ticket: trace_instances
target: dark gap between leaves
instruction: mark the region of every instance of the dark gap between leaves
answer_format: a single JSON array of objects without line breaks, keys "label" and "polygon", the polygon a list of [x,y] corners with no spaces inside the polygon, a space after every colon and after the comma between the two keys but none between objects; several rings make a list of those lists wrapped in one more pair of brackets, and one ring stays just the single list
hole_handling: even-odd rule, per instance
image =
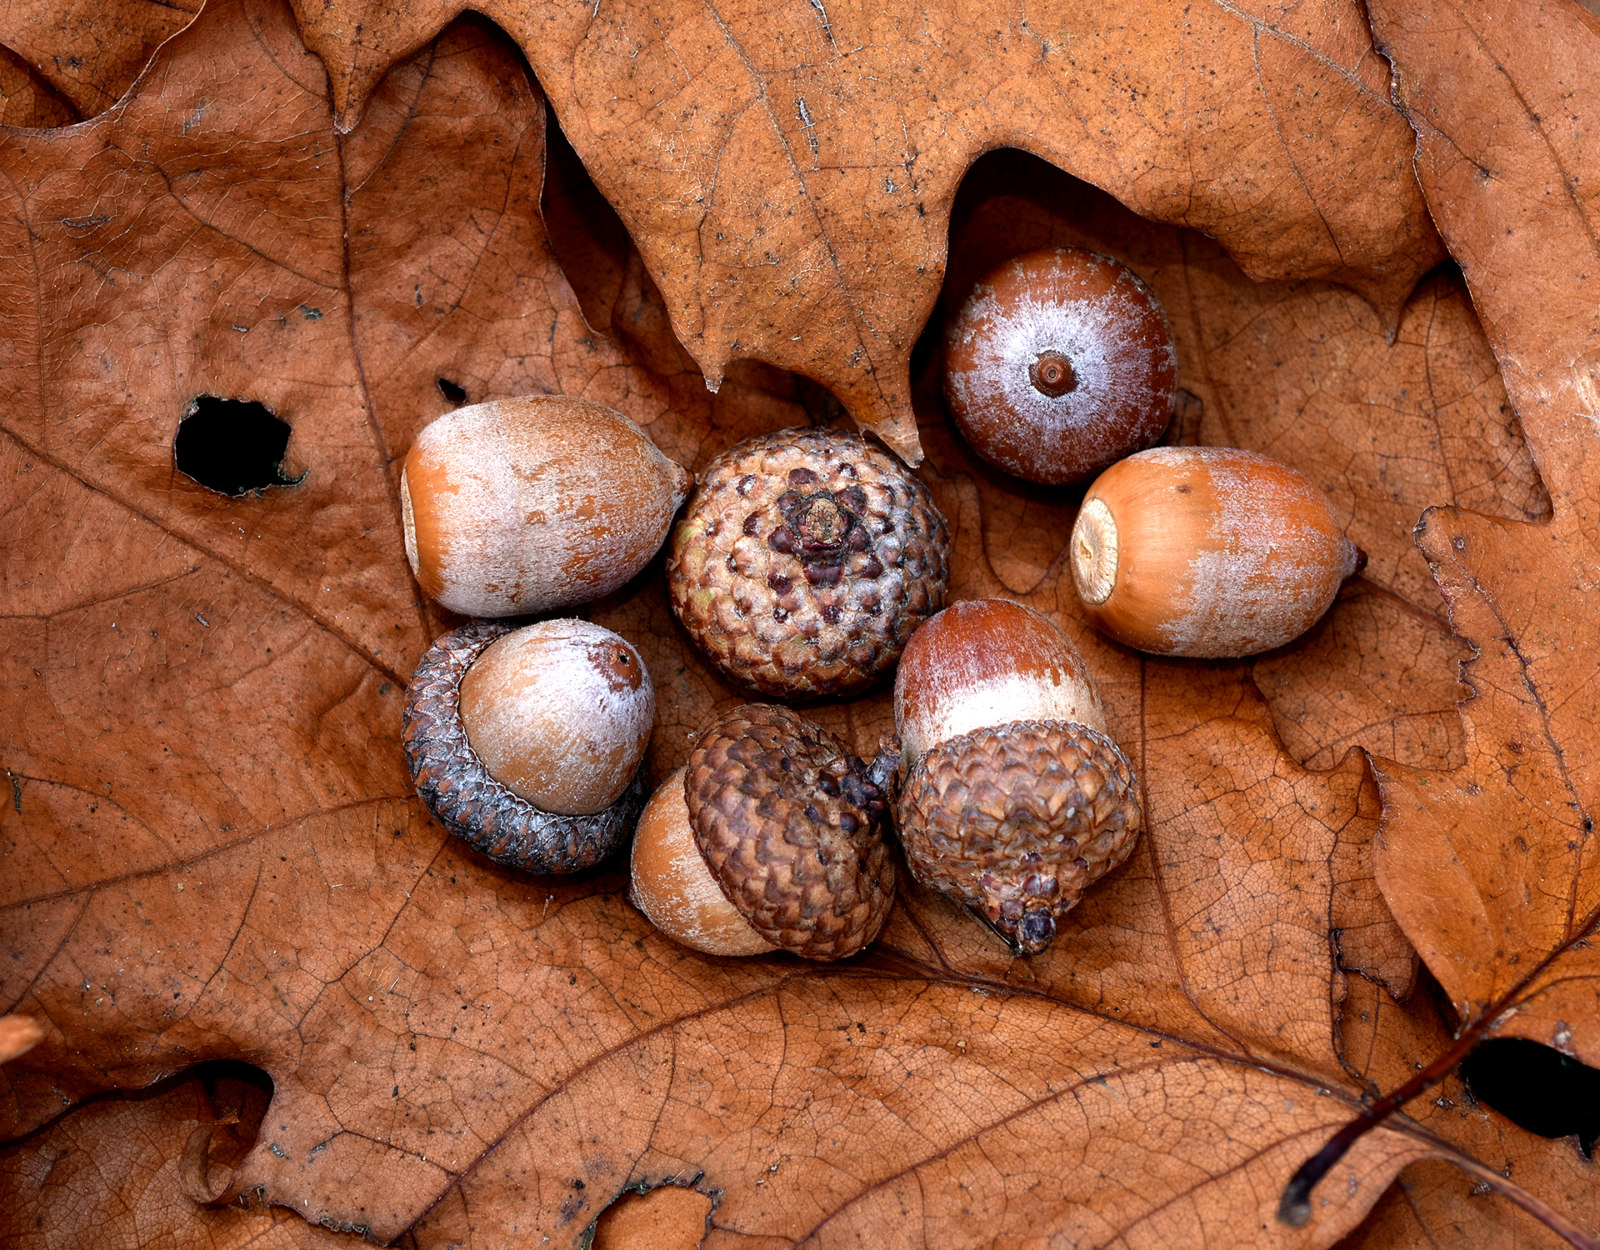
[{"label": "dark gap between leaves", "polygon": [[467,399],[467,393],[465,389],[454,381],[440,376],[437,380],[437,387],[445,399],[454,404],[463,404]]},{"label": "dark gap between leaves", "polygon": [[588,325],[604,332],[611,328],[613,311],[621,293],[632,244],[627,229],[613,207],[605,200],[563,133],[553,108],[546,107],[546,167],[541,206],[550,247],[578,300]]},{"label": "dark gap between leaves", "polygon": [[1550,1139],[1576,1135],[1584,1157],[1591,1157],[1596,1139],[1600,1137],[1600,1072],[1543,1044],[1523,1039],[1496,1039],[1479,1044],[1461,1064],[1460,1072],[1473,1096],[1525,1130]]},{"label": "dark gap between leaves", "polygon": [[298,484],[306,475],[285,476],[282,465],[292,428],[259,402],[200,395],[191,405],[188,414],[181,420],[174,442],[175,468],[207,488],[233,498],[272,487]]}]

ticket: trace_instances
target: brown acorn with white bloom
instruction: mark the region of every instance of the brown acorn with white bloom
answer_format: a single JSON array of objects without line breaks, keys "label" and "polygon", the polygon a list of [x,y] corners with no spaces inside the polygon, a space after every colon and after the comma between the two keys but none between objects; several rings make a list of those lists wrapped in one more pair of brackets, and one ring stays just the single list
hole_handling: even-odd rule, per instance
[{"label": "brown acorn with white bloom", "polygon": [[1091,624],[1122,644],[1157,654],[1212,658],[1249,656],[1281,646],[1308,630],[1328,610],[1344,581],[1364,568],[1366,555],[1346,537],[1327,495],[1298,470],[1257,453],[1227,447],[1154,448],[1118,462],[1095,479],[1084,499],[1069,544],[1073,580]]}]

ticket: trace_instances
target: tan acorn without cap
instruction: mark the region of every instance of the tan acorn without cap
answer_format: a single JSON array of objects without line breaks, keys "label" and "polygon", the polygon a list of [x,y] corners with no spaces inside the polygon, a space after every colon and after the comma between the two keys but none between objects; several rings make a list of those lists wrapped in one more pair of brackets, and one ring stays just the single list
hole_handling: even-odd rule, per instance
[{"label": "tan acorn without cap", "polygon": [[478,618],[530,614],[589,602],[622,586],[649,562],[663,542],[672,519],[693,484],[691,474],[659,451],[646,433],[627,417],[595,401],[550,395],[501,400],[460,408],[425,427],[406,457],[400,486],[406,553],[422,592],[452,611]]},{"label": "tan acorn without cap", "polygon": [[1329,608],[1343,581],[1365,566],[1365,554],[1345,537],[1327,495],[1297,470],[1257,453],[1230,448],[1184,447],[1153,449],[1125,459],[1099,475],[1087,493],[1069,543],[1074,583],[1092,625],[1124,645],[1159,654],[1209,658],[1249,656],[1283,645],[1309,629]]}]

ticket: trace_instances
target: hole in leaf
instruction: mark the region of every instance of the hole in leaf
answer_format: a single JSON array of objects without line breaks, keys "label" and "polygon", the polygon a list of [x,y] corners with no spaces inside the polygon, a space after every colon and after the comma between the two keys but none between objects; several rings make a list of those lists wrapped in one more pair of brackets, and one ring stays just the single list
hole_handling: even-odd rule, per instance
[{"label": "hole in leaf", "polygon": [[1489,1106],[1525,1130],[1544,1137],[1558,1138],[1576,1134],[1583,1155],[1590,1158],[1596,1139],[1600,1137],[1600,1072],[1547,1046],[1524,1039],[1491,1040],[1476,1047],[1461,1065],[1461,1074],[1475,1099]]},{"label": "hole in leaf", "polygon": [[286,477],[281,467],[292,428],[259,402],[199,396],[180,423],[173,446],[176,469],[210,489],[234,498],[270,487],[298,484],[305,476]]},{"label": "hole in leaf", "polygon": [[646,1183],[626,1191],[600,1213],[593,1225],[593,1250],[626,1250],[630,1247],[648,1246],[661,1250],[694,1250],[703,1242],[714,1205],[711,1198],[674,1180],[652,1188]]},{"label": "hole in leaf", "polygon": [[467,398],[467,391],[457,383],[444,377],[439,377],[437,381],[438,389],[445,398],[452,403],[459,404],[464,403]]}]

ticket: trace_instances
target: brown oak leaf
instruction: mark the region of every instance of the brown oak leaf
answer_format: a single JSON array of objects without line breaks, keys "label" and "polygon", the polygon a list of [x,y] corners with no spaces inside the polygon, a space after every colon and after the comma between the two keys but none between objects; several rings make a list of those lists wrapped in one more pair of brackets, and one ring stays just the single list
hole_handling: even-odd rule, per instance
[{"label": "brown oak leaf", "polygon": [[1592,829],[1600,786],[1595,694],[1600,673],[1595,614],[1600,342],[1600,161],[1591,137],[1600,126],[1600,105],[1584,85],[1600,44],[1600,19],[1561,3],[1399,4],[1386,0],[1374,6],[1375,25],[1396,66],[1399,96],[1419,132],[1418,170],[1433,213],[1458,257],[1554,505],[1548,525],[1516,523],[1453,506],[1428,512],[1417,537],[1449,606],[1453,628],[1474,650],[1463,674],[1474,694],[1461,706],[1466,733],[1462,766],[1449,771],[1380,764],[1386,812],[1378,847],[1379,879],[1393,912],[1446,990],[1464,1027],[1538,1040],[1592,1064],[1600,1064],[1596,958],[1588,937],[1600,916],[1600,841]]},{"label": "brown oak leaf", "polygon": [[[1213,234],[1252,276],[1328,277],[1360,289],[1391,323],[1418,276],[1442,256],[1410,169],[1411,136],[1387,95],[1387,70],[1373,51],[1359,4],[1341,0],[1295,9],[1216,2],[1177,11],[1157,2],[1119,11],[1067,0],[973,21],[950,4],[892,11],[828,6],[820,0],[715,8],[490,0],[478,8],[502,25],[524,50],[597,185],[621,214],[670,310],[676,331],[714,388],[733,358],[756,357],[819,380],[913,465],[920,460],[905,363],[941,289],[950,204],[970,160],[997,146],[1022,147],[1106,189],[1143,215]],[[391,64],[424,44],[464,5],[331,0],[295,4],[307,44],[328,65],[339,123],[350,126]],[[52,72],[44,50],[84,44],[108,93],[168,19],[134,18],[123,45],[104,48],[88,15],[41,18],[23,4],[0,39]],[[61,90],[76,85],[76,69],[51,78]]]},{"label": "brown oak leaf", "polygon": [[[1196,235],[1146,222],[1079,184],[1045,230],[1107,246],[1127,240],[1179,322],[1193,436],[1262,446],[1336,484],[1342,447],[1346,516],[1367,510],[1377,569],[1317,634],[1327,672],[1297,668],[1293,649],[1246,664],[1141,659],[1087,633],[1059,573],[1064,508],[981,469],[947,430],[922,357],[919,416],[938,452],[924,474],[953,525],[958,596],[1011,592],[1061,619],[1102,673],[1112,725],[1145,779],[1149,829],[1133,859],[1082,904],[1047,958],[1018,962],[949,902],[909,887],[888,933],[865,958],[837,967],[707,960],[664,941],[623,901],[620,873],[534,880],[491,865],[445,836],[407,792],[397,746],[399,686],[441,619],[417,600],[400,551],[392,458],[451,399],[561,389],[618,405],[692,466],[749,432],[805,420],[804,392],[773,371],[741,370],[712,401],[675,344],[638,255],[607,261],[581,284],[618,336],[592,329],[555,259],[540,213],[544,110],[512,48],[481,23],[459,23],[386,75],[348,136],[335,133],[328,81],[281,4],[237,0],[214,7],[167,45],[124,101],[81,127],[5,138],[7,293],[2,505],[25,539],[6,547],[3,754],[15,801],[0,812],[7,863],[0,1001],[48,1023],[45,1043],[4,1070],[11,1132],[42,1124],[93,1092],[139,1086],[204,1059],[248,1059],[272,1076],[274,1093],[249,1153],[189,1159],[188,1192],[223,1202],[245,1195],[381,1240],[492,1246],[538,1233],[574,1245],[617,1193],[666,1180],[714,1191],[713,1242],[875,1240],[888,1228],[958,1245],[1053,1232],[1072,1243],[1326,1245],[1352,1229],[1406,1164],[1449,1158],[1521,1194],[1468,1152],[1511,1134],[1532,1164],[1551,1153],[1487,1118],[1462,1129],[1418,1104],[1357,1144],[1302,1231],[1272,1218],[1287,1173],[1418,1055],[1437,1053],[1442,1026],[1348,973],[1358,968],[1404,994],[1414,958],[1379,896],[1372,858],[1378,793],[1361,757],[1328,744],[1402,719],[1382,702],[1428,688],[1442,725],[1454,681],[1430,659],[1378,678],[1358,719],[1323,707],[1396,637],[1416,656],[1448,655],[1434,614],[1415,603],[1399,518],[1443,497],[1538,516],[1543,498],[1458,286],[1446,273],[1409,306],[1394,347],[1366,304],[1324,283],[1253,284]],[[225,501],[173,470],[177,421],[202,393],[262,402],[294,424],[285,468],[300,484]],[[743,697],[707,670],[673,625],[655,567],[590,613],[640,642],[661,702],[650,766],[663,775],[713,710]],[[24,1189],[48,1134],[71,1131],[93,1104],[8,1149],[5,1209],[26,1220],[66,1199],[64,1190]],[[883,693],[813,713],[864,748],[890,723]],[[1546,1206],[1587,1213],[1567,1171],[1532,1168]],[[1432,433],[1391,462],[1375,423],[1398,413]],[[1274,726],[1289,717],[1328,759],[1313,771],[1285,751]],[[997,175],[972,210],[1027,194]],[[86,1244],[113,1244],[114,1228],[85,1224]],[[1274,336],[1294,346],[1265,374]]]},{"label": "brown oak leaf", "polygon": [[1418,172],[1432,211],[1461,265],[1553,503],[1548,525],[1502,520],[1456,506],[1429,509],[1417,527],[1417,540],[1449,607],[1452,627],[1473,649],[1462,673],[1473,694],[1461,704],[1465,734],[1461,765],[1451,771],[1375,761],[1385,806],[1376,855],[1379,884],[1393,914],[1450,998],[1456,1039],[1339,1134],[1295,1179],[1285,1197],[1285,1218],[1303,1217],[1305,1188],[1357,1133],[1445,1075],[1483,1038],[1526,1038],[1591,1064],[1600,1059],[1593,934],[1600,921],[1599,841],[1594,837],[1594,635],[1592,618],[1596,415],[1600,410],[1600,306],[1588,286],[1600,253],[1592,130],[1600,116],[1580,85],[1600,43],[1600,19],[1561,3],[1380,3],[1373,8],[1374,29],[1396,68],[1397,94],[1418,133]]}]

